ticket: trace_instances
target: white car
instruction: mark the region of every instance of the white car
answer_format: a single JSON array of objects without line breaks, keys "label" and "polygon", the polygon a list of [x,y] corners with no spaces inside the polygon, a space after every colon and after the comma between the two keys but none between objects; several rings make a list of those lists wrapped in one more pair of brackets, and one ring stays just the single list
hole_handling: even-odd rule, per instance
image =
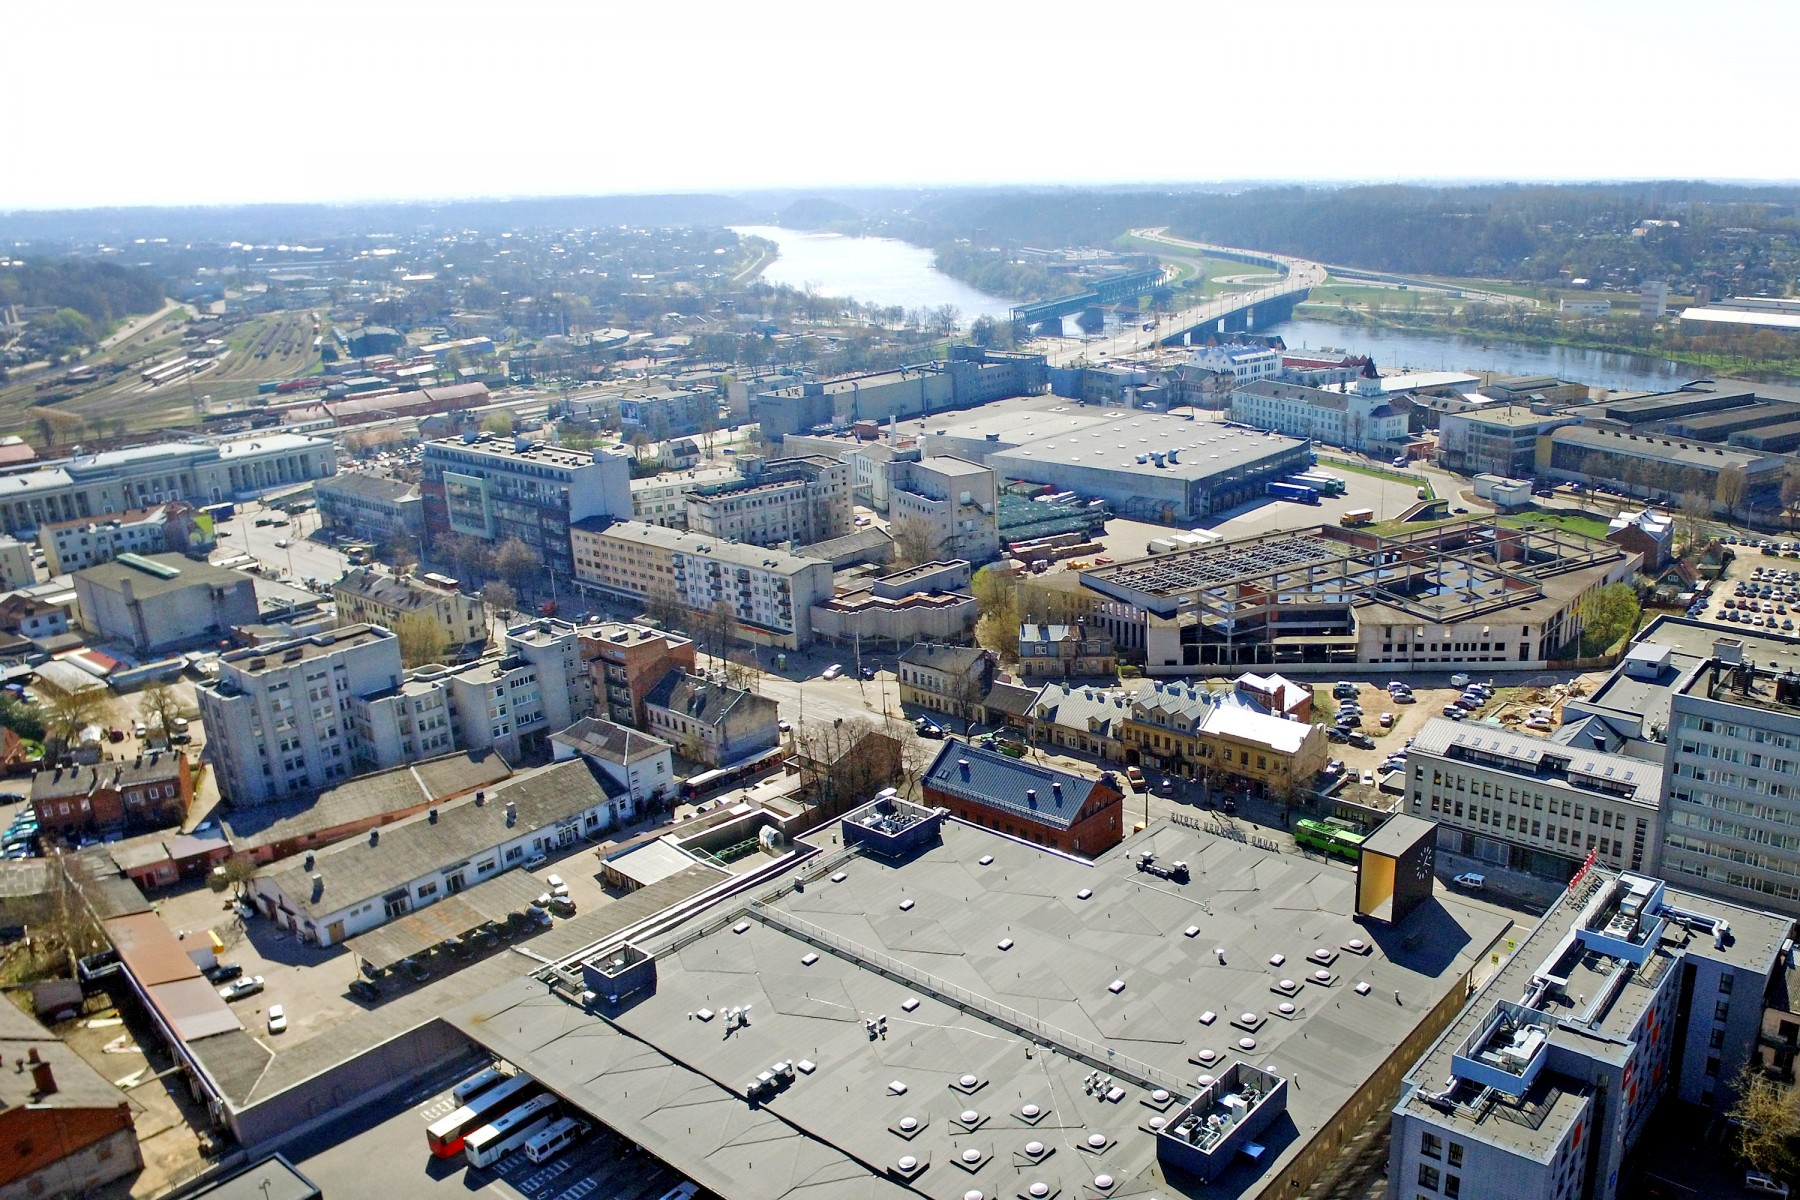
[{"label": "white car", "polygon": [[1785,1198],[1789,1196],[1789,1185],[1765,1173],[1750,1170],[1745,1175],[1744,1190],[1753,1194]]},{"label": "white car", "polygon": [[842,675],[843,671],[841,664],[834,664],[827,667],[822,675],[822,679],[826,681],[830,681],[834,680]]},{"label": "white car", "polygon": [[283,1005],[276,1004],[269,1007],[267,1014],[268,1031],[272,1034],[278,1034],[284,1032],[289,1027]]},{"label": "white car", "polygon": [[566,898],[568,894],[568,889],[564,881],[556,874],[552,874],[544,878],[553,896]]},{"label": "white car", "polygon": [[1483,875],[1471,872],[1458,875],[1453,878],[1452,882],[1456,885],[1471,891],[1479,891],[1485,888],[1485,879]]}]

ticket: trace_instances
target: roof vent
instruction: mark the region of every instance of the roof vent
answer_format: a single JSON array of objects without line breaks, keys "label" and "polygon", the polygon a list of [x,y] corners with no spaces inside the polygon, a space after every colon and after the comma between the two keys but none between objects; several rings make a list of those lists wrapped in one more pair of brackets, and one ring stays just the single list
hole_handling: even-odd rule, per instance
[{"label": "roof vent", "polygon": [[379,829],[370,829],[369,844],[372,847],[377,845],[379,841],[380,833]]},{"label": "roof vent", "polygon": [[1027,789],[1026,794],[1027,803],[1030,807],[1035,808],[1037,804],[1037,793],[1036,789]]},{"label": "roof vent", "polygon": [[324,888],[322,874],[316,873],[311,874],[312,892],[312,902],[316,903],[322,896]]},{"label": "roof vent", "polygon": [[480,807],[484,806],[486,798],[485,794],[485,790],[479,790],[475,793],[474,802],[475,806]]},{"label": "roof vent", "polygon": [[956,761],[961,774],[964,779],[968,779],[970,766],[969,761],[965,758],[960,758]]},{"label": "roof vent", "polygon": [[438,810],[436,806],[432,806],[428,811],[428,823],[435,824],[438,822]]},{"label": "roof vent", "polygon": [[309,872],[313,870],[315,862],[315,855],[310,851],[305,854],[304,861],[304,869]]},{"label": "roof vent", "polygon": [[506,804],[506,823],[509,827],[515,824],[517,819],[516,804],[510,800]]}]

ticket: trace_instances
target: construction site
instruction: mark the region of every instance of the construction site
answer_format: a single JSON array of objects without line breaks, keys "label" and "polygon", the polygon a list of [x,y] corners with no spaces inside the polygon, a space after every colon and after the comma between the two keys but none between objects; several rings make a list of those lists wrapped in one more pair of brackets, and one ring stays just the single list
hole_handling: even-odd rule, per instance
[{"label": "construction site", "polygon": [[1270,666],[1302,670],[1393,664],[1422,667],[1452,665],[1503,670],[1538,669],[1557,659],[1580,634],[1580,602],[1592,590],[1633,576],[1639,557],[1612,543],[1553,528],[1513,528],[1479,517],[1391,535],[1331,526],[1233,539],[1084,571],[1081,585],[1118,604],[1103,605],[1101,617],[1122,651],[1140,654],[1150,675],[1225,673]]}]

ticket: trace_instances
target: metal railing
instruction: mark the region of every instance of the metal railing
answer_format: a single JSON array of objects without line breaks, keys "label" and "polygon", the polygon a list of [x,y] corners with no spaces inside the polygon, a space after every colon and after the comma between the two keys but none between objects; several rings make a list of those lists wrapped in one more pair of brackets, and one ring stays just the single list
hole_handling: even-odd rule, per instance
[{"label": "metal railing", "polygon": [[1118,1076],[1146,1088],[1166,1088],[1181,1095],[1190,1085],[1188,1080],[1051,1025],[1028,1014],[938,978],[880,952],[858,944],[790,914],[757,901],[745,911],[750,917],[857,965],[913,987],[961,1011],[971,1013],[1105,1073]]}]

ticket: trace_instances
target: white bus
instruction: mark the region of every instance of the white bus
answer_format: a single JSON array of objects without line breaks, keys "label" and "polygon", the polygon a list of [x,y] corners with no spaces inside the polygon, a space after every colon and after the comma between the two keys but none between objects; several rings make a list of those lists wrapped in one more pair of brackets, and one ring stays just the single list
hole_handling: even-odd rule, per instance
[{"label": "white bus", "polygon": [[556,1096],[546,1093],[507,1113],[490,1124],[467,1135],[465,1142],[465,1155],[470,1166],[483,1167],[490,1165],[519,1147],[550,1124],[552,1118],[548,1112],[557,1102]]},{"label": "white bus", "polygon": [[506,1074],[497,1065],[489,1067],[466,1079],[454,1087],[451,1094],[459,1106],[468,1102],[471,1097],[506,1078]]},{"label": "white bus", "polygon": [[550,1160],[575,1141],[586,1134],[591,1127],[588,1123],[573,1117],[563,1117],[526,1141],[524,1148],[526,1155],[532,1163],[539,1164]]}]

